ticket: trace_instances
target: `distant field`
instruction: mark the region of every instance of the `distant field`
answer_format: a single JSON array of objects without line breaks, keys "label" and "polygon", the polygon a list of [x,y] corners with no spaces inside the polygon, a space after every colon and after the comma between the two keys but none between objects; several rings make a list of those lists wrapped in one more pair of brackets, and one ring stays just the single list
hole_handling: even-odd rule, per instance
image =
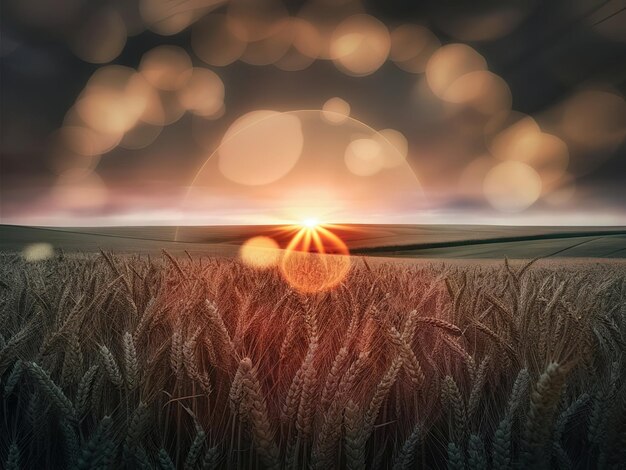
[{"label": "distant field", "polygon": [[[375,256],[414,258],[466,258],[470,259],[491,258],[531,258],[539,256],[604,258],[626,258],[626,227],[538,227],[423,225],[350,225],[336,232],[354,253]],[[151,254],[165,249],[176,255],[184,255],[185,251],[197,255],[209,255],[230,257],[236,255],[239,246],[248,238],[258,235],[271,235],[283,242],[285,236],[276,226],[235,226],[185,227],[179,234],[179,241],[175,241],[176,227],[109,227],[87,228],[46,228],[10,226],[0,226],[0,251],[7,252],[21,251],[25,246],[34,243],[50,243],[55,249],[71,252],[95,252],[101,249],[121,253]]]}]

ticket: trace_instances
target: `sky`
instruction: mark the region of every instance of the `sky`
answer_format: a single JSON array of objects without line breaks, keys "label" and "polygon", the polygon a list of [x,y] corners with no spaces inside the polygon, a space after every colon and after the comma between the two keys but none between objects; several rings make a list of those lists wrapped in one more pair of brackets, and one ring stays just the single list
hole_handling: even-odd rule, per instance
[{"label": "sky", "polygon": [[83,0],[5,0],[0,18],[0,219],[2,223],[67,226],[287,223],[312,217],[329,222],[560,225],[626,225],[626,10],[620,0],[423,1],[317,0],[282,2],[275,0],[125,0],[90,2]]}]

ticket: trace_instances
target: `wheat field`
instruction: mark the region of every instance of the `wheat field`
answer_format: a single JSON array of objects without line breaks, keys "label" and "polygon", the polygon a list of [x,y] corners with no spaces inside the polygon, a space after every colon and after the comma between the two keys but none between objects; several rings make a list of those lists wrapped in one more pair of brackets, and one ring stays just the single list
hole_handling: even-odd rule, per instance
[{"label": "wheat field", "polygon": [[586,468],[623,469],[626,461],[626,263],[507,262],[454,264],[431,261],[408,264],[355,260],[347,278],[333,291],[304,295],[290,289],[276,270],[257,271],[232,259],[119,256],[103,253],[96,255],[58,255],[52,259],[28,264],[19,255],[0,255],[0,458],[5,469],[56,468],[85,469],[131,468],[236,469],[370,469],[447,468],[451,469]]}]

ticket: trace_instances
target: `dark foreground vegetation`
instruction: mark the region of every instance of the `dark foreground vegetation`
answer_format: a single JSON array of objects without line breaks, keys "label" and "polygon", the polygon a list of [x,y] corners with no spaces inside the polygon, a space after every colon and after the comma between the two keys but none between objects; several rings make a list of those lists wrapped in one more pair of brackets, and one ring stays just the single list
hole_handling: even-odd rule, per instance
[{"label": "dark foreground vegetation", "polygon": [[263,468],[380,469],[429,468],[591,468],[624,469],[626,455],[626,264],[620,262],[449,264],[438,263],[394,264],[356,262],[345,281],[331,292],[303,296],[290,289],[275,270],[257,271],[229,259],[185,259],[71,255],[29,264],[16,255],[0,256],[0,455],[2,468],[160,468],[164,469]]}]

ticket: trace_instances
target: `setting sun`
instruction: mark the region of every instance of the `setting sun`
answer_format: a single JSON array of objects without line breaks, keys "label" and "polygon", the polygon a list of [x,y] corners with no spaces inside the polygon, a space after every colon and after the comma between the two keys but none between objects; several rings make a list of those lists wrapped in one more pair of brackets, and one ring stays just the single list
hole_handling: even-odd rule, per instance
[{"label": "setting sun", "polygon": [[312,229],[316,228],[319,224],[319,221],[315,218],[308,218],[304,220],[303,221],[301,225],[307,228]]}]

